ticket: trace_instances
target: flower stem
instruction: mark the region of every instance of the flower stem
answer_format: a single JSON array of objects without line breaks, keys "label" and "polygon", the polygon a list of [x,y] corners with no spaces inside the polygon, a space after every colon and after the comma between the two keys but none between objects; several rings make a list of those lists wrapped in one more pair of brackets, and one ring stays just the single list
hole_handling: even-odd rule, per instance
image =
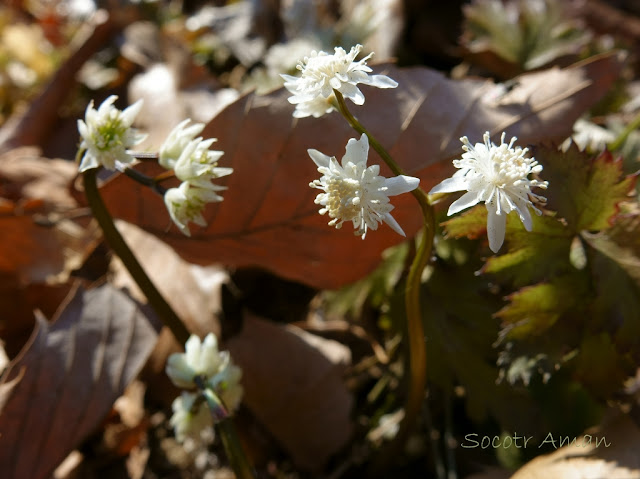
[{"label": "flower stem", "polygon": [[[423,404],[426,388],[427,360],[424,327],[422,320],[420,297],[420,287],[422,273],[430,258],[435,230],[435,215],[426,193],[422,189],[418,188],[411,192],[418,202],[422,211],[423,219],[423,227],[421,235],[421,239],[409,271],[405,293],[410,380],[405,407],[405,414],[399,430],[390,449],[395,453],[404,445],[412,428],[416,423]],[[396,175],[404,175],[403,171],[391,156],[377,140],[349,111],[343,96],[339,91],[334,90],[339,110],[353,129],[362,134],[366,134],[369,139],[369,143]]]},{"label": "flower stem", "polygon": [[[97,169],[90,169],[83,173],[85,193],[90,207],[94,216],[98,222],[109,245],[119,257],[137,284],[148,299],[149,303],[165,325],[170,329],[178,342],[185,344],[191,335],[184,324],[154,285],[117,229],[100,195],[97,185],[96,177]],[[207,389],[200,378],[198,385],[204,392],[208,392],[205,397],[210,410],[216,419],[223,443],[233,469],[239,479],[254,479],[255,475],[242,447],[229,415],[224,406],[213,392]]]},{"label": "flower stem", "polygon": [[101,228],[108,244],[119,257],[148,300],[151,306],[162,321],[172,332],[178,342],[184,344],[190,338],[190,333],[177,315],[159,292],[142,267],[135,256],[126,243],[115,225],[112,218],[103,201],[98,190],[96,178],[97,169],[91,169],[83,172],[83,177],[85,192],[88,202],[94,216]]},{"label": "flower stem", "polygon": [[238,436],[232,420],[227,410],[214,391],[208,387],[199,375],[194,378],[197,387],[204,396],[209,409],[211,413],[223,443],[227,457],[238,479],[253,479],[256,477],[254,469],[251,463],[246,455]]},{"label": "flower stem", "polygon": [[640,127],[640,113],[638,113],[624,129],[618,136],[616,139],[609,143],[608,147],[610,151],[615,151],[619,149],[627,138],[632,132]]}]

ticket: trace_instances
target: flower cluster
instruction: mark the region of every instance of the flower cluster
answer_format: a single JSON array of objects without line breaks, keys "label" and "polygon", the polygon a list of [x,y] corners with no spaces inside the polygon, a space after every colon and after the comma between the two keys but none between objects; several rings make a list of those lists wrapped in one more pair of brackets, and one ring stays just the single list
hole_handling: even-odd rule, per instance
[{"label": "flower cluster", "polygon": [[289,98],[289,102],[297,106],[292,116],[299,118],[311,116],[319,117],[334,110],[333,101],[333,90],[339,91],[344,97],[351,99],[356,105],[362,105],[366,98],[356,85],[363,84],[381,88],[395,88],[398,84],[389,77],[382,75],[368,75],[372,70],[366,65],[366,61],[371,58],[371,54],[356,62],[355,59],[362,49],[362,45],[355,45],[348,54],[342,47],[336,47],[333,55],[323,52],[312,51],[310,56],[305,58],[298,64],[297,69],[301,71],[301,76],[297,77],[285,74],[280,75],[285,81],[284,86],[294,95]]},{"label": "flower cluster", "polygon": [[243,391],[240,381],[242,374],[240,368],[233,364],[227,351],[219,351],[216,337],[212,334],[208,334],[202,343],[197,336],[192,335],[186,343],[185,348],[185,353],[175,353],[169,357],[166,368],[166,372],[174,384],[181,388],[192,390],[196,388],[197,392],[185,391],[172,404],[174,413],[170,421],[175,430],[177,439],[182,442],[186,437],[197,438],[201,431],[212,426],[214,419],[208,408],[211,397],[219,398],[227,412],[232,412],[236,410],[242,398]]},{"label": "flower cluster", "polygon": [[176,177],[183,182],[178,187],[169,189],[164,196],[165,204],[172,220],[185,235],[190,236],[188,222],[193,222],[201,226],[207,225],[202,213],[206,203],[223,201],[223,197],[216,193],[227,188],[215,184],[211,180],[232,174],[233,169],[218,167],[217,162],[224,152],[209,149],[216,140],[212,139],[205,140],[201,137],[196,137],[204,128],[204,124],[196,123],[189,125],[190,120],[185,120],[176,126],[171,132],[161,147],[159,154],[159,162],[165,169],[173,169]]},{"label": "flower cluster", "polygon": [[508,144],[504,143],[505,133],[502,134],[500,146],[491,142],[489,131],[483,135],[484,143],[478,143],[473,147],[466,136],[461,138],[464,152],[460,160],[454,160],[454,166],[460,169],[451,178],[447,178],[431,190],[429,194],[468,191],[448,208],[448,216],[481,202],[485,203],[488,213],[487,232],[490,250],[497,252],[503,244],[506,226],[506,216],[513,211],[517,212],[526,230],[532,231],[532,219],[529,211],[531,207],[539,216],[541,212],[534,204],[544,203],[547,199],[532,192],[531,187],[546,189],[549,182],[527,178],[531,174],[539,174],[543,167],[533,158],[526,158],[528,148],[513,147],[516,137],[512,138]]},{"label": "flower cluster", "polygon": [[400,235],[405,236],[404,232],[390,213],[394,207],[390,204],[389,197],[411,191],[418,187],[420,179],[402,175],[391,178],[386,178],[379,175],[380,165],[367,166],[369,145],[367,135],[363,134],[360,140],[349,139],[341,165],[334,157],[330,157],[314,149],[307,150],[311,158],[315,162],[322,177],[310,183],[311,187],[325,191],[317,195],[315,203],[321,205],[320,214],[328,213],[331,220],[328,224],[340,228],[345,221],[352,221],[356,235],[361,235],[364,240],[368,229],[376,230],[379,223],[384,222]]},{"label": "flower cluster", "polygon": [[118,96],[112,95],[105,100],[96,111],[93,106],[92,100],[87,107],[84,120],[78,120],[77,124],[82,140],[80,144],[80,151],[85,151],[79,167],[80,172],[103,166],[110,170],[115,170],[118,163],[125,165],[132,163],[134,159],[127,150],[143,141],[146,135],[140,133],[135,129],[131,127],[142,106],[142,101],[140,100],[122,111],[116,108],[113,104]]}]

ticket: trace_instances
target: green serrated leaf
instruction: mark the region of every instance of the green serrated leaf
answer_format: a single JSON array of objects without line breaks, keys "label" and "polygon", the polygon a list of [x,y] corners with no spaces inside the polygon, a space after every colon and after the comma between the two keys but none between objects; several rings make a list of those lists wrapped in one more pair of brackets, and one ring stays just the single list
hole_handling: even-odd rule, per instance
[{"label": "green serrated leaf", "polygon": [[584,230],[600,231],[611,227],[613,218],[618,212],[619,203],[628,199],[635,185],[635,176],[624,176],[622,159],[614,159],[611,153],[606,151],[593,158],[572,144],[565,152],[549,147],[541,147],[534,149],[535,157],[544,167],[543,178],[549,182],[549,187],[545,194],[548,200],[547,206],[565,220],[572,232],[576,234]]},{"label": "green serrated leaf", "polygon": [[570,248],[572,240],[571,232],[563,223],[552,217],[546,216],[533,216],[533,226],[531,232],[525,230],[517,215],[511,213],[507,219],[507,226],[505,238],[509,250],[504,254],[489,258],[482,271],[488,273],[500,274],[501,278],[511,280],[516,287],[549,279],[573,268],[570,262]]},{"label": "green serrated leaf", "polygon": [[606,398],[621,388],[624,381],[635,369],[634,364],[627,356],[619,352],[608,333],[601,333],[596,335],[589,335],[584,338],[580,347],[580,352],[573,361],[574,372],[582,384],[599,397]]},{"label": "green serrated leaf", "polygon": [[529,336],[539,336],[547,331],[565,312],[575,308],[581,292],[580,282],[575,275],[567,275],[555,279],[547,283],[542,283],[522,288],[508,297],[510,302],[494,315],[502,320],[505,328],[503,335],[506,339],[523,339]]},{"label": "green serrated leaf", "polygon": [[442,223],[445,232],[448,237],[458,238],[465,237],[471,239],[476,239],[486,234],[487,222],[487,211],[485,205],[477,205],[469,210],[449,220]]}]

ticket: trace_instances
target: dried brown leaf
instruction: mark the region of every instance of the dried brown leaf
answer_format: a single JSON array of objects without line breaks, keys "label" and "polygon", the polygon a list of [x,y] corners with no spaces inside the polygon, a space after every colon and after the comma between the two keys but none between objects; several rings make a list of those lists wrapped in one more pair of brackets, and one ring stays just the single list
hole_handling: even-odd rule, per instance
[{"label": "dried brown leaf", "polygon": [[52,326],[43,319],[38,319],[38,329],[21,355],[12,362],[0,385],[0,468],[5,478],[48,478],[55,467],[85,438],[96,428],[108,413],[115,399],[122,394],[127,384],[136,376],[154,345],[158,329],[130,298],[106,284],[89,292],[78,289],[61,311]]},{"label": "dried brown leaf", "polygon": [[[215,148],[225,152],[221,165],[234,167],[234,174],[219,182],[229,187],[224,201],[208,208],[205,214],[210,226],[202,229],[194,228],[192,239],[187,238],[170,225],[167,213],[156,195],[138,188],[125,178],[117,178],[102,189],[113,215],[143,227],[171,245],[187,260],[202,264],[221,262],[236,266],[260,266],[283,276],[320,288],[336,288],[360,278],[374,269],[383,250],[403,239],[384,224],[363,242],[346,227],[339,231],[327,226],[327,217],[319,215],[313,200],[317,192],[307,186],[318,174],[306,151],[309,147],[341,158],[348,138],[357,136],[336,113],[317,119],[294,120],[291,116],[293,107],[286,100],[290,93],[281,89],[265,96],[246,95],[228,107],[209,123],[203,135],[220,138]],[[451,173],[450,159],[461,153],[459,137],[465,135],[477,141],[487,129],[494,135],[506,130],[509,135],[517,135],[522,143],[563,139],[570,133],[574,120],[607,91],[620,72],[621,60],[611,53],[565,69],[556,69],[520,76],[510,91],[489,81],[473,80],[453,81],[436,72],[423,68],[401,69],[391,65],[377,68],[399,82],[399,88],[392,90],[366,89],[367,100],[364,106],[354,111],[372,133],[384,144],[407,172],[421,178],[421,185],[426,191]],[[394,216],[410,237],[422,226],[419,210],[410,194],[393,198]],[[369,163],[381,162],[373,152]]]},{"label": "dried brown leaf", "polygon": [[228,341],[225,346],[230,352],[233,359],[243,370],[242,384],[245,390],[243,402],[280,443],[299,466],[310,469],[320,468],[332,454],[339,450],[349,438],[352,431],[350,415],[353,400],[343,381],[344,366],[350,361],[350,352],[346,347],[335,341],[323,339],[305,332],[294,326],[280,326],[247,314],[242,333]]},{"label": "dried brown leaf", "polygon": [[[637,453],[640,447],[640,429],[629,416],[622,415],[598,431],[582,437],[577,437],[575,442],[560,448],[555,452],[538,457],[526,464],[513,475],[511,479],[564,479],[569,477],[578,479],[599,478],[632,479],[640,479],[640,459]],[[561,437],[557,435],[544,438],[549,446],[553,440],[557,445]]]}]

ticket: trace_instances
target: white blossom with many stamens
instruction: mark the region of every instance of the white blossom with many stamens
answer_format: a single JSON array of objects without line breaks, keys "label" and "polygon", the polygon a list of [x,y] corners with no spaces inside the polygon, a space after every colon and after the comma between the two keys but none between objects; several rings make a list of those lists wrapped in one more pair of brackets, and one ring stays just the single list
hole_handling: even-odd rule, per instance
[{"label": "white blossom with many stamens", "polygon": [[481,202],[485,203],[488,212],[487,231],[490,250],[497,252],[503,244],[506,226],[506,216],[513,211],[517,212],[526,230],[532,231],[532,219],[528,208],[532,208],[539,216],[541,212],[534,204],[547,201],[544,197],[533,193],[530,188],[535,187],[546,189],[549,182],[527,178],[532,174],[539,174],[543,168],[534,158],[526,158],[528,148],[514,147],[515,136],[508,144],[504,143],[505,133],[502,134],[500,146],[491,142],[489,131],[483,135],[484,143],[471,144],[466,136],[461,138],[464,152],[461,159],[453,161],[454,166],[460,169],[451,178],[447,178],[431,190],[430,194],[468,191],[464,195],[450,205],[448,212],[449,216]]},{"label": "white blossom with many stamens", "polygon": [[334,157],[330,157],[314,149],[309,149],[308,153],[318,167],[318,171],[324,176],[310,183],[311,187],[325,191],[317,195],[315,203],[321,205],[320,213],[329,215],[331,220],[328,224],[340,228],[345,221],[351,221],[356,230],[355,234],[365,238],[368,229],[376,230],[379,223],[384,222],[400,235],[405,236],[405,233],[390,213],[394,207],[390,204],[389,197],[411,191],[418,187],[420,179],[402,175],[391,178],[386,178],[379,175],[380,165],[366,166],[369,146],[367,135],[363,134],[360,140],[349,139],[341,165]]},{"label": "white blossom with many stamens", "polygon": [[399,84],[385,75],[368,75],[373,70],[366,65],[366,61],[371,58],[371,54],[356,62],[355,58],[362,49],[362,45],[355,45],[348,54],[342,47],[336,47],[333,56],[325,52],[313,51],[298,64],[297,69],[301,71],[301,76],[297,77],[285,74],[280,75],[285,81],[284,86],[294,95],[289,98],[289,102],[296,105],[295,117],[320,116],[324,107],[324,112],[331,111],[330,105],[325,107],[321,100],[328,101],[334,90],[339,91],[345,98],[349,98],[357,105],[362,105],[366,98],[356,85],[363,84],[381,88],[395,88]]},{"label": "white blossom with many stamens", "polygon": [[93,106],[92,100],[87,107],[84,120],[78,120],[77,124],[82,140],[80,144],[80,150],[84,152],[79,168],[80,172],[101,166],[114,171],[118,162],[124,165],[132,163],[135,159],[126,150],[138,144],[145,139],[146,135],[140,133],[131,126],[142,107],[142,99],[122,111],[113,106],[118,96],[112,95],[105,100],[96,111]]}]

